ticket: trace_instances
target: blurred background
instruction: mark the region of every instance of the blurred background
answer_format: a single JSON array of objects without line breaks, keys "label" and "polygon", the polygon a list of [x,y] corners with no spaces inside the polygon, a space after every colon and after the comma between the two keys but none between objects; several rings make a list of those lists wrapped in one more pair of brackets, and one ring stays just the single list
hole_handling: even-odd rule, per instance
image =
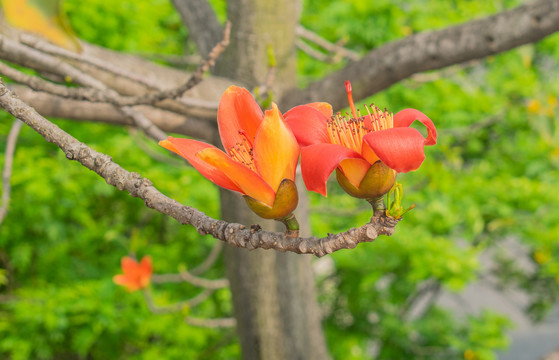
[{"label": "blurred background", "polygon": [[[426,160],[418,171],[398,176],[405,190],[404,205],[417,204],[396,227],[396,234],[312,261],[328,349],[334,359],[539,359],[559,347],[559,104],[559,34],[541,40],[491,57],[415,75],[363,101],[395,112],[408,107],[419,109],[434,121],[439,132],[438,145],[426,148]],[[235,328],[204,328],[185,323],[183,317],[211,318],[232,316],[231,294],[227,288],[216,290],[201,305],[166,314],[153,314],[140,292],[130,293],[112,283],[112,276],[120,272],[120,258],[127,254],[152,255],[156,274],[194,268],[205,260],[217,241],[144,206],[143,202],[107,185],[103,179],[76,163],[69,163],[63,153],[25,125],[19,136],[14,160],[10,208],[0,228],[0,359],[233,359],[241,357]],[[301,25],[350,53],[335,53],[319,58],[303,44],[297,55],[300,86],[343,67],[348,61],[385,43],[418,32],[443,28],[518,6],[522,1],[348,1],[303,0]],[[173,4],[167,0],[66,0],[63,7],[79,39],[192,71],[200,60]],[[56,120],[67,132],[101,152],[111,155],[117,163],[150,179],[163,193],[219,219],[219,190],[190,167],[173,158],[143,134],[121,126]],[[310,194],[312,234],[320,237],[366,223],[372,215],[368,203],[347,196],[334,181],[328,189],[329,197]],[[185,283],[154,284],[153,298],[157,304],[171,304],[196,295],[201,290]],[[3,111],[0,115],[0,149],[4,149],[13,118]],[[224,277],[224,266],[219,260],[204,276],[215,279]],[[221,22],[225,21],[225,1],[211,0]]]}]

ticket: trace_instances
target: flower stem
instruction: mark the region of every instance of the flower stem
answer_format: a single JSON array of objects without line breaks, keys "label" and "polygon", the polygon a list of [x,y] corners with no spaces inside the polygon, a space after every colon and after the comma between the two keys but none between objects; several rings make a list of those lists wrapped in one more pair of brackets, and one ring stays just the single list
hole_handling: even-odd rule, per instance
[{"label": "flower stem", "polygon": [[292,213],[281,219],[279,219],[286,227],[286,235],[290,237],[298,237],[299,231],[299,224],[294,214]]},{"label": "flower stem", "polygon": [[384,196],[382,196],[376,199],[369,199],[367,200],[371,205],[373,208],[373,212],[375,213],[378,211],[385,211],[386,209],[386,207],[384,201]]}]

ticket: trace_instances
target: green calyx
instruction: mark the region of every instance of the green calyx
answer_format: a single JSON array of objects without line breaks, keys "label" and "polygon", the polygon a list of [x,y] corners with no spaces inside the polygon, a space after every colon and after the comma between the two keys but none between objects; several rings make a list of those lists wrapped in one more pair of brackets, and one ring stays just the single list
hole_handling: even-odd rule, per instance
[{"label": "green calyx", "polygon": [[259,216],[266,219],[274,219],[283,222],[283,219],[289,216],[297,206],[298,202],[298,195],[295,183],[289,179],[284,179],[280,184],[277,191],[273,206],[271,207],[247,195],[243,195],[244,198],[249,208]]},{"label": "green calyx", "polygon": [[390,190],[395,181],[396,173],[390,168],[380,161],[376,161],[368,170],[358,187],[351,184],[347,178],[339,168],[336,168],[336,177],[340,185],[345,192],[354,197],[370,200],[380,198]]},{"label": "green calyx", "polygon": [[411,209],[415,208],[415,204],[406,209],[404,209],[402,205],[403,193],[403,186],[399,183],[395,183],[394,185],[388,193],[387,198],[386,215],[394,218],[398,220],[402,218],[404,214],[411,210]]}]

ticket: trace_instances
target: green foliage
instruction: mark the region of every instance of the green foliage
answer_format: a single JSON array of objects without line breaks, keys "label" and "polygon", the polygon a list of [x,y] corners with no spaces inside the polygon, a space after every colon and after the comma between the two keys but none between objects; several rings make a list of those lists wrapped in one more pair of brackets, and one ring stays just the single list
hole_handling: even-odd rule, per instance
[{"label": "green foliage", "polygon": [[[507,348],[506,331],[512,324],[500,314],[486,312],[460,320],[427,300],[443,289],[457,293],[479,278],[480,268],[479,259],[482,254],[493,254],[494,272],[502,286],[523,290],[531,300],[526,312],[535,320],[542,319],[559,299],[559,259],[557,213],[559,174],[558,86],[557,82],[559,37],[554,35],[535,45],[528,45],[484,60],[442,71],[404,81],[364,101],[394,111],[409,107],[420,109],[433,119],[439,131],[439,143],[426,149],[426,160],[418,171],[399,175],[398,181],[404,185],[404,205],[416,204],[416,208],[406,214],[391,238],[378,238],[374,244],[361,245],[356,249],[333,254],[334,270],[320,279],[321,302],[328,311],[327,332],[335,359],[352,359],[494,359],[494,350]],[[343,34],[351,33],[347,47],[366,51],[410,33],[447,26],[515,6],[518,2],[416,2],[332,3],[308,0],[314,11],[303,15],[303,24],[332,41],[344,39]],[[338,232],[366,222],[372,214],[366,203],[346,196],[335,183],[329,185],[329,197],[312,196],[313,227],[317,236]],[[304,83],[333,70],[337,66],[323,67],[303,56],[299,67],[307,73]],[[419,314],[409,310],[421,300],[429,303]],[[510,239],[524,249],[520,254],[510,249]],[[531,270],[519,264],[518,256],[530,264]]]},{"label": "green foliage", "polygon": [[63,7],[69,15],[72,25],[81,39],[112,49],[137,53],[182,54],[182,47],[186,37],[186,31],[182,25],[179,15],[174,9],[170,0],[152,0],[134,1],[130,0],[111,2],[96,0],[81,1],[77,0],[66,0]]},{"label": "green foliage", "polygon": [[[558,116],[559,38],[556,34],[538,43],[480,61],[404,81],[366,100],[393,111],[413,106],[431,116],[439,131],[439,144],[426,149],[427,157],[419,171],[398,176],[404,187],[404,207],[416,203],[416,208],[405,214],[394,235],[328,257],[332,270],[318,274],[320,302],[326,316],[325,327],[330,349],[335,359],[493,359],[495,350],[507,347],[506,332],[512,324],[500,314],[487,312],[460,318],[428,300],[442,290],[459,292],[481,275],[480,256],[492,252],[500,285],[523,289],[530,298],[529,315],[540,320],[559,298],[559,250],[557,243],[559,208],[559,129]],[[231,330],[206,330],[185,325],[182,314],[151,315],[140,293],[128,293],[112,284],[111,277],[119,271],[120,257],[130,253],[152,255],[156,273],[176,272],[180,267],[190,268],[201,262],[215,241],[145,207],[143,203],[105,184],[101,178],[74,162],[69,162],[59,150],[26,127],[18,139],[9,212],[0,229],[0,356],[15,359],[85,358],[96,359],[130,359],[239,358],[239,347]],[[333,42],[344,41],[346,46],[361,53],[416,32],[448,26],[516,6],[520,1],[483,2],[397,1],[305,1],[302,24]],[[188,35],[168,0],[106,2],[99,0],[67,0],[64,7],[80,38],[118,50],[143,53],[181,54]],[[160,155],[169,156],[142,137],[117,127],[59,121],[63,128],[82,141],[111,156],[118,163],[151,179],[165,194],[218,218],[217,189],[190,167],[169,165],[153,159],[142,150],[145,145]],[[313,234],[322,236],[366,223],[372,214],[368,203],[347,196],[336,184],[329,184],[329,198],[311,195]],[[231,315],[230,293],[224,289],[190,312],[192,316],[217,317]],[[164,306],[197,295],[197,290],[185,284],[154,285],[155,302]],[[320,63],[302,54],[299,61],[300,79],[303,84],[345,65]],[[532,271],[520,266],[515,252],[508,251],[506,239],[521,243]],[[4,148],[12,118],[2,114],[0,125],[0,148]],[[209,278],[224,276],[221,263],[208,273]],[[213,1],[223,21],[224,1]],[[421,298],[427,305],[416,305]]]},{"label": "green foliage", "polygon": [[[193,267],[203,260],[215,241],[200,236],[191,228],[182,226],[167,217],[145,207],[141,201],[107,185],[99,176],[75,162],[68,162],[63,153],[28,128],[23,128],[19,138],[12,181],[11,207],[0,229],[0,289],[5,295],[0,305],[0,357],[10,356],[14,359],[48,359],[75,356],[95,358],[150,359],[154,358],[182,359],[204,354],[201,358],[214,358],[218,355],[234,358],[239,350],[230,330],[207,330],[185,325],[182,314],[154,315],[149,312],[140,293],[128,293],[112,283],[112,276],[120,272],[120,258],[130,252],[152,255],[156,273],[177,272],[180,264]],[[60,126],[97,150],[111,154],[115,161],[128,169],[137,171],[150,178],[161,190],[214,216],[218,216],[217,190],[194,170],[185,166],[176,167],[164,164],[145,155],[136,144],[149,141],[138,135],[132,137],[124,129],[103,125],[74,123],[65,121]],[[230,295],[225,289],[216,293],[203,305],[192,310],[192,316],[207,317],[229,316],[231,312]],[[199,290],[187,284],[155,286],[156,303],[160,305],[170,304],[197,295]],[[7,135],[11,121],[3,113],[0,133]],[[210,277],[222,276],[223,269],[219,265],[206,275]],[[167,155],[164,150],[147,145],[162,155]]]}]

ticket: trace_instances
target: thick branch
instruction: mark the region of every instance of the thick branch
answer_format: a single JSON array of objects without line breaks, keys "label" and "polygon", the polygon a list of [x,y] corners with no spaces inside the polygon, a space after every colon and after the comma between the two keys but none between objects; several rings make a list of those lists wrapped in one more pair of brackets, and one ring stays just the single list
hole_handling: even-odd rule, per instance
[{"label": "thick branch", "polygon": [[[93,103],[86,101],[71,100],[46,93],[32,91],[31,89],[23,86],[12,85],[11,88],[27,103],[32,103],[34,108],[44,116],[49,116],[76,120],[102,122],[118,125],[134,125],[133,121],[112,105],[103,103]],[[141,112],[155,124],[164,131],[191,136],[209,142],[214,141],[217,128],[216,124],[206,120],[193,117],[187,117],[168,111],[149,106],[141,105],[133,108]]]},{"label": "thick branch", "polygon": [[[56,74],[65,79],[69,78],[76,83],[88,87],[103,90],[108,94],[112,96],[118,96],[117,92],[109,88],[102,82],[97,79],[82,72],[71,65],[60,60],[52,56],[20,44],[4,37],[0,37],[0,54],[5,58],[12,61],[18,59],[34,69],[46,69],[51,73]],[[149,136],[157,140],[165,139],[167,135],[142,114],[128,106],[123,106],[119,109],[124,114],[132,119],[136,125],[144,131]]]},{"label": "thick branch", "polygon": [[257,226],[252,226],[248,230],[244,225],[217,220],[211,218],[194,208],[183,205],[159,192],[152,184],[150,180],[143,178],[138,174],[129,172],[117,164],[107,155],[97,152],[77,140],[41,116],[33,109],[19,99],[1,81],[0,86],[0,105],[10,113],[24,122],[40,134],[49,142],[53,143],[63,150],[69,160],[76,160],[105,179],[107,183],[121,190],[129,192],[131,196],[141,198],[147,206],[174,218],[182,224],[189,224],[195,227],[200,234],[204,235],[209,234],[215,238],[235,246],[250,249],[261,248],[292,252],[302,254],[312,254],[320,257],[338,250],[354,248],[361,242],[370,242],[374,240],[380,235],[391,235],[397,223],[393,218],[389,218],[382,212],[376,212],[370,222],[359,228],[352,228],[345,232],[323,238],[310,237],[306,238],[292,238],[280,233],[263,231]]},{"label": "thick branch", "polygon": [[[43,91],[56,95],[76,100],[87,100],[93,102],[101,102],[110,103],[119,107],[126,106],[154,104],[163,100],[181,97],[185,92],[191,89],[202,81],[204,73],[213,65],[219,56],[225,49],[229,43],[230,23],[226,24],[222,40],[215,45],[205,61],[197,68],[187,81],[177,87],[144,94],[140,96],[122,96],[115,91],[107,91],[107,88],[98,84],[92,84],[93,87],[77,88],[72,88],[45,81],[40,78],[25,74],[0,62],[0,73],[5,75],[16,81],[27,85],[34,90]],[[81,80],[83,76],[76,77],[72,76],[77,80]],[[18,48],[15,43],[13,49]],[[9,43],[12,40],[4,40]],[[22,50],[27,48],[20,48],[23,54]]]},{"label": "thick branch", "polygon": [[360,60],[349,64],[344,68],[324,78],[313,83],[303,90],[286,91],[281,103],[287,108],[306,102],[323,101],[329,102],[336,110],[347,106],[345,89],[343,85],[345,80],[351,80],[354,98],[362,99],[386,88],[415,73],[440,68],[474,59],[481,58],[508,50],[521,45],[535,42],[559,30],[559,0],[537,0],[508,11],[504,11],[496,15],[441,30],[416,34],[388,44],[372,51]]}]

